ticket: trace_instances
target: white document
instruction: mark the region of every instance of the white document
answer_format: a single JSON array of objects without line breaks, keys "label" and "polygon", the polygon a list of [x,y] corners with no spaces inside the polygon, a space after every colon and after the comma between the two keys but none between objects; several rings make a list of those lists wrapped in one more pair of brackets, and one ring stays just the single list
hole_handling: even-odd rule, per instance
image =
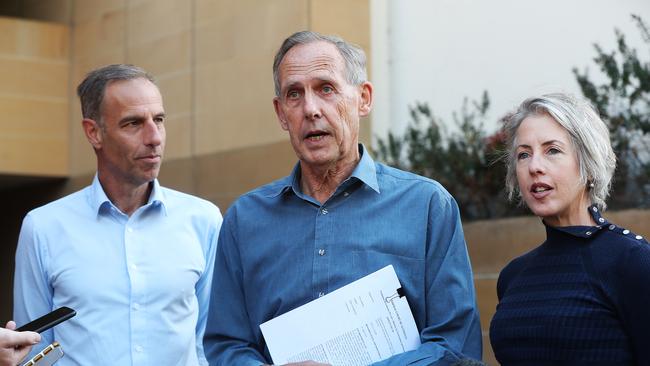
[{"label": "white document", "polygon": [[335,365],[352,366],[360,366],[383,360],[393,355],[416,349],[420,344],[419,333],[405,296],[401,298],[397,290],[401,287],[392,264],[382,269],[328,294],[260,325],[274,363],[279,364],[309,360]]}]

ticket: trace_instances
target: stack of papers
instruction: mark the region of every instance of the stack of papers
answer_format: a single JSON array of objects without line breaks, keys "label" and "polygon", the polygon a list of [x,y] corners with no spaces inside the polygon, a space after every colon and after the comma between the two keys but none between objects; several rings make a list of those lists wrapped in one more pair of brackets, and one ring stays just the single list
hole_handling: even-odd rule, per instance
[{"label": "stack of papers", "polygon": [[260,325],[261,330],[265,339],[274,363],[281,364],[310,360],[334,365],[353,366],[367,365],[387,358],[393,355],[416,349],[420,344],[419,333],[405,296],[401,296],[401,287],[393,266],[390,265],[382,269],[328,294]]}]

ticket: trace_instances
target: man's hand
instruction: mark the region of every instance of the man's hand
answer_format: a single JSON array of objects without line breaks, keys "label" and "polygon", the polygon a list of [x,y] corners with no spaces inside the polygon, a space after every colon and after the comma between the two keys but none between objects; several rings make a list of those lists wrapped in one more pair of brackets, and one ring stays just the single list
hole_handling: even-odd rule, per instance
[{"label": "man's hand", "polygon": [[10,321],[6,324],[6,328],[0,328],[0,366],[14,366],[20,363],[30,351],[33,345],[39,343],[41,338],[38,333],[26,331],[24,332],[15,332],[16,325],[14,321]]}]

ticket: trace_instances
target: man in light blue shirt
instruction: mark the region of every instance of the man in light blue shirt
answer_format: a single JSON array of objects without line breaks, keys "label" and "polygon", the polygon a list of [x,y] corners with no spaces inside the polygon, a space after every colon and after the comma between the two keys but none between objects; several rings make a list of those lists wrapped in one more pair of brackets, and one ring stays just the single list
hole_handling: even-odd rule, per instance
[{"label": "man in light blue shirt", "polygon": [[39,350],[56,339],[67,353],[56,365],[120,365],[147,366],[174,365],[185,366],[206,365],[202,342],[206,321],[218,234],[222,219],[218,208],[210,202],[160,186],[157,180],[165,145],[165,114],[160,93],[151,76],[141,69],[131,65],[110,65],[91,72],[78,88],[82,106],[84,132],[97,157],[97,173],[91,185],[77,192],[32,211],[24,219],[17,248],[14,293],[14,315],[17,322],[23,324],[61,306],[68,306],[78,311],[75,317],[42,334],[41,344],[33,349]]},{"label": "man in light blue shirt", "polygon": [[259,365],[273,363],[259,328],[260,324],[337,289],[392,263],[405,292],[421,336],[422,345],[416,350],[398,354],[379,363],[383,365],[451,365],[466,357],[481,359],[481,334],[471,271],[457,205],[448,192],[435,181],[374,162],[365,148],[358,143],[359,118],[369,114],[372,103],[372,85],[366,80],[365,57],[362,50],[338,38],[310,32],[299,32],[286,39],[275,57],[274,72],[276,95],[273,102],[281,126],[288,134],[299,161],[291,175],[243,195],[228,211],[220,234],[210,308],[204,343],[207,358],[211,365]]}]

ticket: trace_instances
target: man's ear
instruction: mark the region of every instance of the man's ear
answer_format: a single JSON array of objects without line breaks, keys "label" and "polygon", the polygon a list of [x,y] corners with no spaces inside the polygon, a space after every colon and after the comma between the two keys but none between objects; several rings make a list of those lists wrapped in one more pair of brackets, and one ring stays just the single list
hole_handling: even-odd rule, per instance
[{"label": "man's ear", "polygon": [[288,131],[288,125],[285,113],[282,109],[281,105],[280,98],[276,96],[273,100],[273,103],[276,114],[280,125],[283,130]]},{"label": "man's ear", "polygon": [[363,117],[367,116],[370,112],[372,108],[373,96],[373,86],[370,82],[366,81],[360,85],[360,95],[359,116]]},{"label": "man's ear", "polygon": [[102,145],[103,132],[102,128],[97,121],[85,117],[82,121],[82,127],[84,131],[85,135],[87,139],[93,147],[96,150],[100,149]]}]

